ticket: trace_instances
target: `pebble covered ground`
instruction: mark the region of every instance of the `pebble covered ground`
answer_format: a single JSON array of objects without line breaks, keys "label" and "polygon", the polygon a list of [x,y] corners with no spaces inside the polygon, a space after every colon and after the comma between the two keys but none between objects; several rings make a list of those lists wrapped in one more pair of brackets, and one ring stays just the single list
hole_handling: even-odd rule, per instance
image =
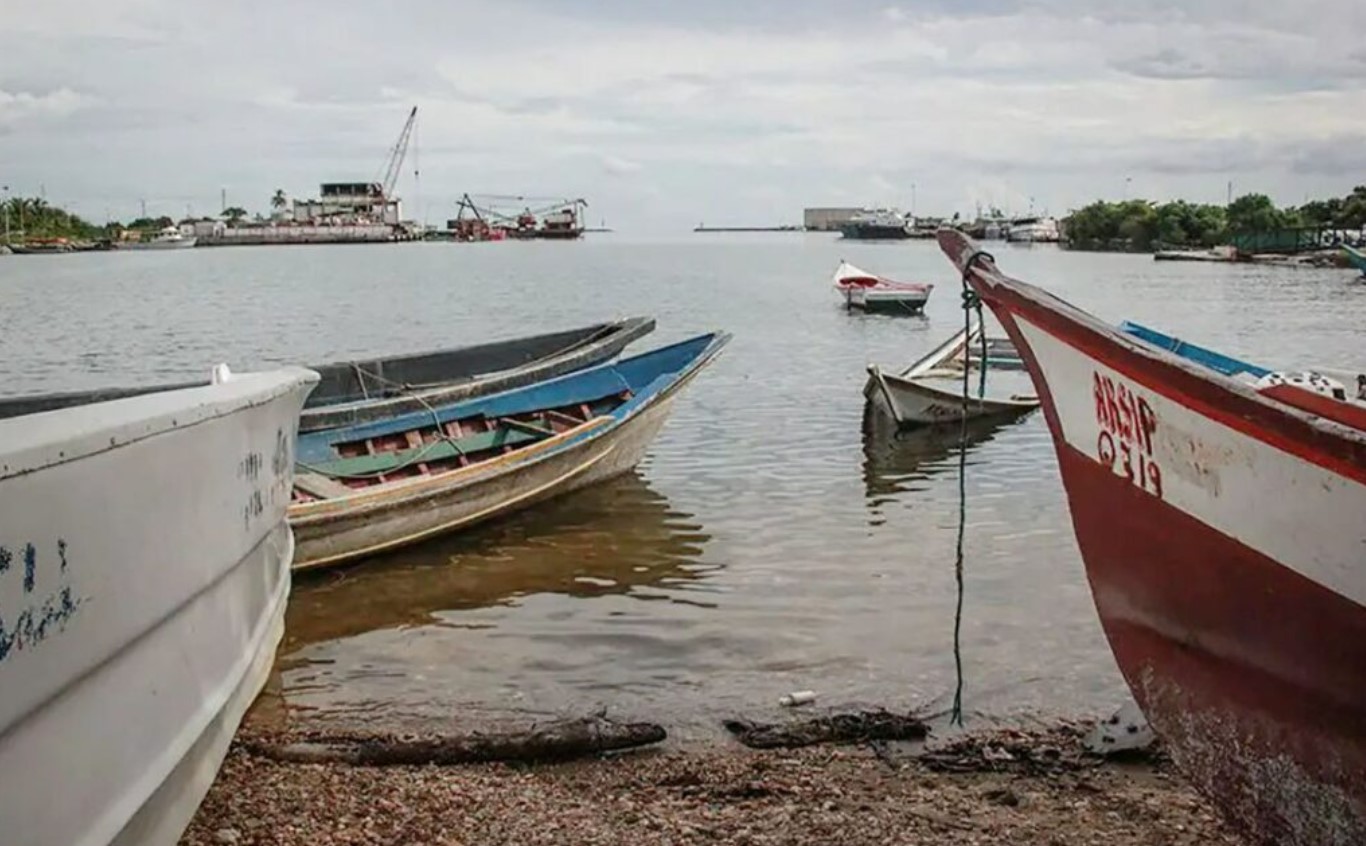
[{"label": "pebble covered ground", "polygon": [[1075,731],[1003,732],[959,738],[923,754],[872,746],[819,747],[759,752],[728,744],[640,752],[557,765],[519,766],[496,764],[453,767],[355,767],[333,764],[282,764],[253,754],[235,743],[215,784],[183,838],[182,846],[371,844],[469,846],[487,844],[765,844],[1035,844],[1042,846],[1234,846],[1238,843],[1209,806],[1180,781],[1160,754],[1124,765],[1087,758],[1076,751]]}]

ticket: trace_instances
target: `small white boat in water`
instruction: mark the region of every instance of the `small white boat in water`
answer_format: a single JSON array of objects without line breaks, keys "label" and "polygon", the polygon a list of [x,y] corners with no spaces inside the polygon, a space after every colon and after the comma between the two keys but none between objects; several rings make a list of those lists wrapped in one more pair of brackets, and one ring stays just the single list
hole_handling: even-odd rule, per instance
[{"label": "small white boat in water", "polygon": [[912,283],[896,281],[867,272],[845,261],[841,261],[832,278],[832,284],[844,300],[847,308],[901,314],[921,314],[933,289],[933,284]]},{"label": "small white boat in water", "polygon": [[159,249],[171,249],[190,248],[195,246],[198,238],[192,235],[187,235],[177,227],[172,225],[164,228],[149,240],[128,242],[117,244],[120,249],[144,250]]},{"label": "small white boat in water", "polygon": [[238,723],[267,678],[282,630],[294,541],[285,520],[293,478],[295,432],[300,408],[318,375],[302,369],[232,376],[221,367],[210,385],[36,412],[42,397],[0,400],[0,769],[0,841],[7,846],[173,846],[213,781]]},{"label": "small white boat in water", "polygon": [[1057,219],[1050,217],[1026,217],[1012,220],[1005,232],[1006,241],[1024,243],[1057,243],[1060,239],[1061,232]]},{"label": "small white boat in water", "polygon": [[[961,330],[900,374],[885,373],[876,365],[869,365],[864,392],[870,410],[886,417],[902,427],[925,426],[960,422],[964,416],[963,382],[965,366],[980,374],[982,339],[981,325],[974,325],[970,332]],[[992,389],[1015,388],[1018,392],[1005,395],[978,392],[979,376],[969,373],[970,386],[966,407],[967,419],[1019,417],[1039,407],[1040,403],[1032,391],[1019,359],[1008,339],[987,337],[986,342],[988,380]]]}]

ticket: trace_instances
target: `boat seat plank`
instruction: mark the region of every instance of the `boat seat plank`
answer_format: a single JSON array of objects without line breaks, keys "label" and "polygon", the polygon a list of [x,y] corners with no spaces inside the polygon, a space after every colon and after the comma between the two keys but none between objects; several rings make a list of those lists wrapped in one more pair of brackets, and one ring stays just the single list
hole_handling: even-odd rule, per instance
[{"label": "boat seat plank", "polygon": [[296,489],[306,494],[323,499],[329,499],[349,495],[355,491],[331,478],[314,473],[301,472],[295,474],[294,483]]},{"label": "boat seat plank", "polygon": [[527,422],[509,418],[501,421],[503,425],[527,433],[549,437],[555,434],[552,430]]},{"label": "boat seat plank", "polygon": [[338,459],[309,466],[315,472],[336,476],[350,476],[369,475],[388,472],[420,462],[429,463],[458,457],[462,455],[494,449],[513,448],[548,438],[553,433],[521,431],[508,428],[496,428],[492,430],[457,439],[437,442],[420,447]]},{"label": "boat seat plank", "polygon": [[575,427],[583,424],[587,420],[578,418],[573,415],[565,413],[560,410],[549,409],[544,412],[547,420],[557,422],[570,427]]}]

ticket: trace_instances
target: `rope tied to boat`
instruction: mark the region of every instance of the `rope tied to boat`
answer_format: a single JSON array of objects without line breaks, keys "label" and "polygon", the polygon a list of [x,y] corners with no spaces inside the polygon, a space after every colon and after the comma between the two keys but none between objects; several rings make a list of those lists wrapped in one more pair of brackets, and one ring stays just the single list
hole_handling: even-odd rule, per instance
[{"label": "rope tied to boat", "polygon": [[981,341],[981,354],[978,398],[984,397],[987,362],[986,332],[982,320],[982,300],[969,283],[969,276],[975,266],[984,259],[994,261],[993,256],[979,249],[971,255],[963,265],[961,302],[964,316],[964,353],[958,452],[959,508],[955,560],[956,606],[954,621],[953,646],[956,674],[956,685],[950,720],[953,725],[962,726],[963,665],[961,647],[961,632],[964,597],[964,547],[966,520],[966,458],[968,443],[968,411],[970,399],[971,361],[970,349],[973,319],[975,315]]},{"label": "rope tied to boat", "polygon": [[365,480],[381,479],[385,476],[402,471],[425,460],[432,450],[440,444],[444,443],[450,446],[458,457],[466,454],[457,441],[446,431],[438,410],[419,394],[415,394],[413,398],[431,415],[437,439],[425,443],[419,450],[395,467],[379,472],[352,474],[332,471],[306,463],[296,459],[296,467],[302,468],[309,472],[333,478]]},{"label": "rope tied to boat", "polygon": [[428,385],[416,385],[406,382],[400,382],[388,379],[378,373],[367,370],[361,367],[359,362],[350,360],[349,364],[357,380],[358,385],[362,393],[363,399],[367,401],[371,399],[366,382],[367,378],[379,384],[381,388],[393,389],[397,397],[432,386]]}]

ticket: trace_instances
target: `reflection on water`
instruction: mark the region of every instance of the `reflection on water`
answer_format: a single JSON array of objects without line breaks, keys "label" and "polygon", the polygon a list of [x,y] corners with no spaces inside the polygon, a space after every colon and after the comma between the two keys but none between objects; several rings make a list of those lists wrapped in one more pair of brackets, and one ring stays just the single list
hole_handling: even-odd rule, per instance
[{"label": "reflection on water", "polygon": [[883,507],[898,502],[905,495],[928,489],[930,477],[949,471],[957,473],[959,442],[965,443],[971,464],[974,448],[990,441],[1003,429],[1018,425],[1023,419],[969,419],[965,432],[960,424],[911,428],[899,428],[887,415],[878,413],[872,403],[865,402],[863,418],[863,469],[866,503],[871,515],[868,525],[877,526],[887,522]]},{"label": "reflection on water", "polygon": [[515,604],[529,595],[548,593],[584,598],[618,594],[644,599],[707,602],[676,595],[717,568],[696,561],[709,537],[689,514],[676,511],[635,472],[615,481],[541,506],[530,514],[517,515],[479,530],[437,539],[389,556],[314,578],[297,578],[286,617],[286,637],[280,653],[287,658],[309,645],[353,636],[380,629],[456,624],[445,612]]},{"label": "reflection on water", "polygon": [[[692,515],[674,508],[637,473],[633,473],[468,533],[442,538],[346,569],[296,581],[286,617],[286,632],[276,667],[254,720],[274,720],[311,711],[352,724],[374,720],[388,727],[448,714],[454,702],[462,702],[464,713],[487,708],[495,719],[528,708],[514,689],[507,700],[489,702],[490,690],[514,687],[537,672],[538,646],[529,639],[525,649],[499,640],[521,620],[528,602],[570,621],[570,629],[584,629],[566,609],[581,608],[584,601],[622,599],[649,605],[664,603],[706,609],[713,607],[702,582],[722,567],[698,560],[710,538]],[[640,618],[658,616],[658,611],[642,607]],[[556,638],[552,649],[565,648],[566,638]]]}]

